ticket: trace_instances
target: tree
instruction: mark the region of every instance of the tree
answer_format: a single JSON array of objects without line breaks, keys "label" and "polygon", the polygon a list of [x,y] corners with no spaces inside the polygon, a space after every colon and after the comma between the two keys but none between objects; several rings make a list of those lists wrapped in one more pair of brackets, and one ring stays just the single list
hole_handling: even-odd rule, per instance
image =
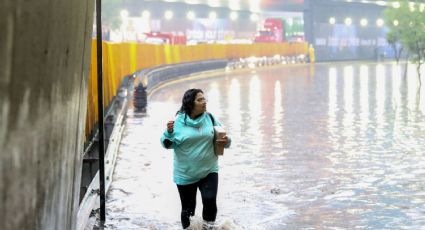
[{"label": "tree", "polygon": [[103,0],[102,3],[102,19],[103,23],[113,30],[117,29],[121,26],[122,20],[120,16],[120,10],[123,9],[123,1],[121,0]]},{"label": "tree", "polygon": [[424,10],[425,6],[423,1],[417,1],[397,0],[399,7],[390,7],[385,10],[384,14],[389,30],[389,35],[387,35],[387,39],[390,44],[400,42],[410,55],[410,59],[417,65],[417,70],[420,86],[421,84],[421,67],[425,62],[425,14]]},{"label": "tree", "polygon": [[387,33],[386,36],[387,41],[391,46],[394,52],[397,64],[399,63],[400,58],[403,51],[403,46],[400,45],[400,32],[397,27],[397,29],[396,30],[392,30]]}]

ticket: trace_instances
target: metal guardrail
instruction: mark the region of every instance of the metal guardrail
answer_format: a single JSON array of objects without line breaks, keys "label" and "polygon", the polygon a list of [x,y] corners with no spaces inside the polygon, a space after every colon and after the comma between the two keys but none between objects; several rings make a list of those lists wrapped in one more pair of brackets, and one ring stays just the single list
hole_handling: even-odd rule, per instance
[{"label": "metal guardrail", "polygon": [[190,62],[179,64],[169,65],[165,65],[140,71],[135,73],[138,78],[136,85],[137,85],[134,92],[134,105],[137,110],[143,112],[147,105],[147,94],[160,85],[169,81],[184,78],[192,74],[208,71],[222,69],[233,69],[254,68],[267,66],[303,63],[309,63],[308,56],[303,55],[287,56],[276,55],[271,57],[253,57],[233,59],[232,60],[224,59],[210,60],[206,61]]},{"label": "metal guardrail", "polygon": [[[123,123],[125,115],[125,110],[123,107],[123,112],[118,115],[117,119],[116,124],[109,140],[109,146],[107,149],[105,156],[105,192],[108,190],[112,181],[113,172],[115,167],[116,158],[122,134],[124,127]],[[77,216],[77,230],[82,230],[84,229],[92,211],[95,207],[99,206],[99,173],[98,171],[90,184],[84,197],[80,204],[79,210]]]},{"label": "metal guardrail", "polygon": [[[184,77],[191,74],[201,72],[219,69],[227,67],[228,59],[219,59],[217,60],[212,60],[195,62],[191,62],[180,64],[162,66],[152,69],[145,75],[147,84],[143,84],[148,87],[147,88],[148,91],[153,88],[157,85],[166,81],[173,80]],[[142,82],[146,80],[142,78]]]},{"label": "metal guardrail", "polygon": [[[132,95],[128,95],[128,91],[132,91],[134,76],[128,76],[123,81],[119,89],[117,94],[112,101],[110,105],[106,108],[104,121],[105,125],[105,145],[106,151],[104,159],[105,161],[105,192],[107,191],[112,181],[112,177],[119,145],[124,127],[124,123],[129,100]],[[77,225],[76,229],[81,230],[85,229],[88,221],[93,210],[99,208],[99,173],[98,168],[99,154],[97,146],[99,145],[98,135],[95,134],[84,150],[83,161],[83,168],[80,192],[80,204],[77,216]]]},{"label": "metal guardrail", "polygon": [[181,63],[182,64],[165,65],[153,68],[140,71],[135,74],[138,78],[138,82],[134,92],[134,105],[137,110],[143,111],[147,105],[147,95],[153,89],[159,85],[169,81],[184,78],[192,74],[208,71],[227,68],[228,63],[228,59],[216,59],[218,60],[213,60],[193,62]]}]

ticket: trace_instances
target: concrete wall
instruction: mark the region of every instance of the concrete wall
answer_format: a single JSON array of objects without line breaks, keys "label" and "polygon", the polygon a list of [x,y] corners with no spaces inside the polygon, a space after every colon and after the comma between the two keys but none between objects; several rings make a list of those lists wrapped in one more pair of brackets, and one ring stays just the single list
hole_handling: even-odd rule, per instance
[{"label": "concrete wall", "polygon": [[0,7],[0,214],[0,230],[17,229],[74,229],[78,204],[82,159],[83,133],[86,112],[87,82],[93,18],[93,1],[79,0],[35,0],[31,1],[13,0],[0,0]]}]

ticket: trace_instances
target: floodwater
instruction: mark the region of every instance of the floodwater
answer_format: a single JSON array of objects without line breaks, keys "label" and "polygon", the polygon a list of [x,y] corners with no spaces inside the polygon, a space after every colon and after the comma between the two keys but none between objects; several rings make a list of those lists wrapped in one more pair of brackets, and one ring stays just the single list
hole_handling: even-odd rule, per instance
[{"label": "floodwater", "polygon": [[[180,105],[181,97],[187,88],[203,88],[208,100],[208,108],[225,126],[233,141],[231,146],[220,159],[217,225],[222,229],[265,229],[269,230],[294,229],[425,229],[425,86],[419,91],[414,66],[408,69],[410,77],[403,78],[403,69],[391,63],[378,64],[354,62],[350,63],[318,64],[314,67],[300,65],[224,73],[217,77],[185,81],[163,87],[151,95],[147,115],[142,115],[129,111],[126,127],[120,148],[112,185],[107,196],[107,229],[180,229],[180,203],[177,189],[172,180],[172,150],[162,149],[159,140],[168,120],[173,118]],[[202,204],[199,193],[195,222],[200,222]]]}]

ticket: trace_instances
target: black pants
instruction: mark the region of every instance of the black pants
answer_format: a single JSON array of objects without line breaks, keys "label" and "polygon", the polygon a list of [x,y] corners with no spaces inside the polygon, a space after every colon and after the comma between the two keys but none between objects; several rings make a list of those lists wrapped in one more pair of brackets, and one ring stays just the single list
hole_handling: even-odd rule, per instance
[{"label": "black pants", "polygon": [[196,201],[197,187],[200,190],[202,199],[203,207],[203,211],[202,216],[205,221],[215,221],[217,212],[217,207],[216,202],[218,183],[218,173],[210,173],[204,178],[197,182],[193,184],[185,185],[177,185],[180,197],[182,207],[181,216],[181,222],[184,230],[186,228],[190,225],[190,216],[195,216]]}]

